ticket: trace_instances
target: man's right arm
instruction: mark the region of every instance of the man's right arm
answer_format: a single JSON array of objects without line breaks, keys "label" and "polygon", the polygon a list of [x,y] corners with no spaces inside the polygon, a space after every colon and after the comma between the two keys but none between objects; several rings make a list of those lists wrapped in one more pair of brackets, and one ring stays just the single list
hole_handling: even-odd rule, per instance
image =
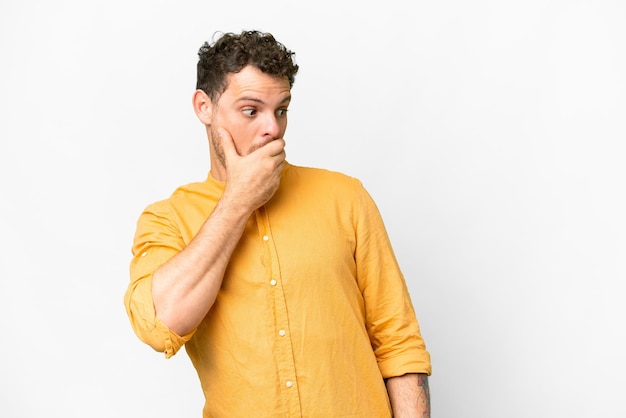
[{"label": "man's right arm", "polygon": [[222,137],[226,159],[227,180],[224,194],[209,217],[196,235],[184,249],[154,272],[152,280],[152,294],[157,317],[174,332],[181,336],[186,335],[198,326],[214,303],[220,288],[227,265],[252,213],[268,201],[278,188],[285,157],[283,139],[276,140],[243,157],[237,153],[229,133],[223,132]]},{"label": "man's right arm", "polygon": [[192,331],[206,315],[216,299],[229,260],[242,234],[251,212],[246,208],[242,208],[232,202],[221,199],[210,216],[193,239],[183,250],[154,272],[152,280],[152,295],[157,317],[175,333],[182,336]]}]

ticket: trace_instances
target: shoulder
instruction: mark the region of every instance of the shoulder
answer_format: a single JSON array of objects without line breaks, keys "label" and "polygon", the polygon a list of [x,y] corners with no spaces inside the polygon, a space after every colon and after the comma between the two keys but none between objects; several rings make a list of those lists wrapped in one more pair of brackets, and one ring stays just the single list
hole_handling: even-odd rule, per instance
[{"label": "shoulder", "polygon": [[208,180],[192,182],[178,186],[168,197],[153,202],[148,205],[146,210],[152,209],[160,212],[167,211],[175,211],[180,207],[186,207],[190,205],[194,205],[199,203],[206,204],[206,200],[217,200],[222,192],[222,187],[218,184],[214,184],[208,179]]},{"label": "shoulder", "polygon": [[322,188],[329,192],[333,191],[342,192],[346,192],[350,190],[355,191],[364,187],[359,179],[342,172],[322,168],[291,165],[291,163],[286,171],[284,180],[289,183],[295,183],[299,185],[305,185],[308,187],[313,187]]},{"label": "shoulder", "polygon": [[140,215],[138,221],[139,226],[151,228],[178,230],[183,219],[199,211],[199,208],[208,207],[207,200],[207,187],[201,182],[194,182],[179,186],[168,196],[159,200],[154,201],[146,205]]}]

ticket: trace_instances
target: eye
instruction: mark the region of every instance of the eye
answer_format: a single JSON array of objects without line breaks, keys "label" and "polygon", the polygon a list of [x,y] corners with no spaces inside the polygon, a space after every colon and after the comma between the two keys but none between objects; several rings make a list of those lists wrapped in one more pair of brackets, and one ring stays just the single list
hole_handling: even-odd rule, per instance
[{"label": "eye", "polygon": [[286,108],[281,108],[283,109],[278,109],[276,113],[277,113],[278,116],[285,116],[287,113],[288,109]]},{"label": "eye", "polygon": [[243,113],[248,116],[254,116],[256,113],[257,112],[256,109],[250,108],[246,109],[243,109]]}]

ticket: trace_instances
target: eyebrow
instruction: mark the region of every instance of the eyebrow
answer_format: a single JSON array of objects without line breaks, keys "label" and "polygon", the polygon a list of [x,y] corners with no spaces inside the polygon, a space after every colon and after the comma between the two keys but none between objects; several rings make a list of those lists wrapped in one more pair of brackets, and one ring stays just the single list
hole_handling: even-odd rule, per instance
[{"label": "eyebrow", "polygon": [[[250,96],[245,96],[236,100],[236,102],[246,101],[250,101],[262,104],[266,103],[262,100],[256,97]],[[290,102],[292,97],[291,95],[287,95],[279,104],[283,104],[288,103]]]}]

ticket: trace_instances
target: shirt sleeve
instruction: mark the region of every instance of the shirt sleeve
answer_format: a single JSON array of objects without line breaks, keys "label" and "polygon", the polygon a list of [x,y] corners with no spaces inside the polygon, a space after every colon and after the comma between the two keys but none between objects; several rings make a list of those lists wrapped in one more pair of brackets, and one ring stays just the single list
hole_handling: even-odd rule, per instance
[{"label": "shirt sleeve", "polygon": [[133,257],[130,264],[130,282],[124,296],[124,304],[133,329],[137,336],[144,342],[157,351],[164,352],[167,359],[173,356],[191,337],[196,330],[185,336],[180,336],[173,332],[161,321],[157,318],[152,296],[152,275],[157,269],[184,248],[184,243],[180,233],[166,204],[162,202],[148,206],[141,215],[138,221],[132,248]]},{"label": "shirt sleeve", "polygon": [[368,192],[360,185],[355,213],[355,225],[357,236],[357,246],[355,255],[358,281],[365,303],[367,329],[383,378],[398,376],[408,373],[425,373],[430,375],[432,370],[429,353],[426,348],[406,283],[395,256],[384,223],[377,207]]}]

